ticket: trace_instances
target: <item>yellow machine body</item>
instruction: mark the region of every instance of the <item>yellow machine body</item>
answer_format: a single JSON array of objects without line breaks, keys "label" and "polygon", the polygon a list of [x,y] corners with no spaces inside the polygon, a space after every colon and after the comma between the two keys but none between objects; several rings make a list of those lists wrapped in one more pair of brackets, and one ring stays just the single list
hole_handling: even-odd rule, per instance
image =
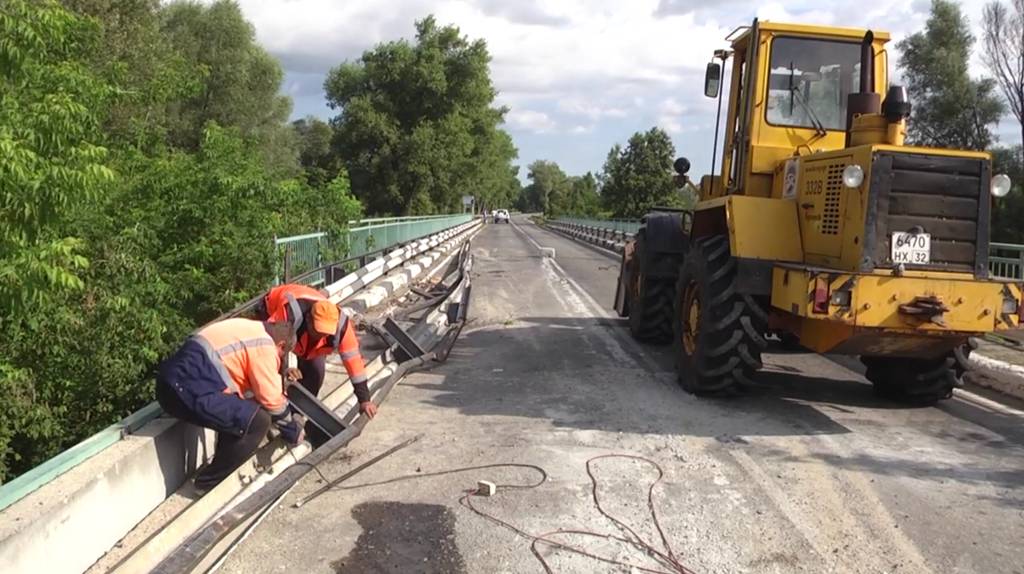
[{"label": "yellow machine body", "polygon": [[[806,78],[806,94],[822,97],[819,79],[835,73],[836,85],[850,81],[832,68],[810,71],[772,57],[776,45],[795,51],[800,42],[811,42],[805,48],[849,50],[846,44],[861,44],[867,30],[766,23],[756,23],[733,40],[731,84],[721,173],[703,178],[691,230],[692,237],[728,233],[731,254],[741,262],[754,292],[770,299],[772,328],[797,334],[802,344],[816,351],[915,357],[937,355],[964,341],[968,336],[1018,326],[1021,285],[988,278],[991,159],[987,153],[904,146],[905,122],[876,113],[855,116],[849,129],[835,117],[817,119],[819,126],[779,125],[801,114],[800,94],[791,87]],[[930,236],[929,263],[893,262],[892,241],[906,233]],[[887,92],[885,33],[874,33],[871,48],[874,57],[873,92]],[[844,169],[858,165],[864,177],[859,185],[843,183]],[[920,306],[942,306],[943,313],[921,314]]]}]

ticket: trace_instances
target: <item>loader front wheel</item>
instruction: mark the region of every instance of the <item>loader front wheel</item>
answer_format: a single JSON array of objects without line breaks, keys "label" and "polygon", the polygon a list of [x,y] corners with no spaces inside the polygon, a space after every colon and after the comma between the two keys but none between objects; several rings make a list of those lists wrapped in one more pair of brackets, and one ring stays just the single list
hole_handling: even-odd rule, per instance
[{"label": "loader front wheel", "polygon": [[760,303],[751,296],[739,293],[736,288],[737,264],[730,254],[728,237],[715,235],[695,240],[682,266],[676,290],[674,342],[679,385],[685,390],[695,394],[730,394],[748,381],[761,366],[761,351],[766,347],[767,315]]},{"label": "loader front wheel", "polygon": [[951,397],[955,388],[962,386],[965,373],[969,368],[968,358],[974,346],[972,341],[941,357],[933,359],[912,359],[889,357],[867,356],[860,357],[867,369],[864,376],[872,383],[876,395],[889,399],[913,405],[928,406]]}]

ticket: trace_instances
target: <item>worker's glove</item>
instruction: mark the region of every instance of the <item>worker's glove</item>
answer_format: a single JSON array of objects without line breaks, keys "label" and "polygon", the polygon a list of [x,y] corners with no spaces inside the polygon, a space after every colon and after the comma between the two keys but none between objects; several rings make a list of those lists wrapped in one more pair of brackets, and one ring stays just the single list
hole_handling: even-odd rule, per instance
[{"label": "worker's glove", "polygon": [[274,420],[274,424],[283,439],[289,444],[293,446],[297,445],[304,439],[303,422],[290,414]]}]

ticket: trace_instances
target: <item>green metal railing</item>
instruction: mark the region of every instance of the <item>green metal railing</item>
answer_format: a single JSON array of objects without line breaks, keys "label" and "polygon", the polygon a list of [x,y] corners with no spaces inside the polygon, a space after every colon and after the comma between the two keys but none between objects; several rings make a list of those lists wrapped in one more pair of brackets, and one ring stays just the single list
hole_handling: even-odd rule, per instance
[{"label": "green metal railing", "polygon": [[[442,215],[375,218],[349,222],[349,229],[340,240],[341,245],[331,245],[325,232],[273,239],[280,267],[276,282],[281,283],[285,276],[294,277],[324,265],[329,256],[331,261],[359,257],[441,231],[470,221],[474,216],[468,213]],[[313,286],[324,285],[327,274],[322,270],[304,279],[303,283]]]},{"label": "green metal railing", "polygon": [[458,214],[366,219],[356,222],[351,222],[346,241],[346,257],[357,257],[435,233],[470,221],[474,216],[468,213]]},{"label": "green metal railing", "polygon": [[997,243],[990,243],[989,262],[990,273],[995,277],[1010,279],[1024,280],[1024,245]]},{"label": "green metal railing", "polygon": [[636,233],[640,227],[640,221],[632,219],[599,219],[568,217],[562,217],[552,220],[556,222],[594,227],[629,233]]}]

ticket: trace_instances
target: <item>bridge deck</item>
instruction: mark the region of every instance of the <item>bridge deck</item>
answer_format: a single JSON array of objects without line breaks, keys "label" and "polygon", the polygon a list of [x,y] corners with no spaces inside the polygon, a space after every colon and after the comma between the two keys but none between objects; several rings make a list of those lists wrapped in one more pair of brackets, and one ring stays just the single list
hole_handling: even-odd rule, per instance
[{"label": "bridge deck", "polygon": [[[623,535],[594,508],[585,461],[605,453],[639,454],[657,462],[666,474],[654,497],[667,538],[681,561],[696,572],[1015,572],[1024,561],[1020,516],[1024,506],[1024,426],[1019,411],[982,401],[955,399],[936,408],[904,409],[875,398],[853,361],[802,353],[767,354],[761,388],[732,401],[690,397],[675,385],[669,349],[635,345],[610,309],[617,269],[615,258],[517,219],[514,225],[491,225],[476,239],[472,319],[447,364],[431,372],[413,375],[397,388],[369,432],[319,470],[331,478],[395,444],[423,432],[423,439],[351,480],[352,485],[455,468],[508,462],[537,464],[549,472],[549,481],[536,489],[500,491],[494,498],[474,498],[474,506],[533,534],[569,528]],[[290,504],[320,486],[311,473],[228,559],[222,572],[287,571],[318,572],[541,572],[527,540],[459,505],[459,498],[479,480],[523,484],[535,480],[530,470],[499,468],[330,492],[297,510]],[[602,460],[594,463],[602,501],[645,539],[661,547],[647,512],[646,489],[655,471],[637,462]],[[637,550],[609,540],[563,535],[560,539],[607,557],[664,570]],[[610,570],[592,559],[549,548],[540,550],[556,571],[593,572]],[[538,257],[537,245],[556,249],[555,261]]]}]

